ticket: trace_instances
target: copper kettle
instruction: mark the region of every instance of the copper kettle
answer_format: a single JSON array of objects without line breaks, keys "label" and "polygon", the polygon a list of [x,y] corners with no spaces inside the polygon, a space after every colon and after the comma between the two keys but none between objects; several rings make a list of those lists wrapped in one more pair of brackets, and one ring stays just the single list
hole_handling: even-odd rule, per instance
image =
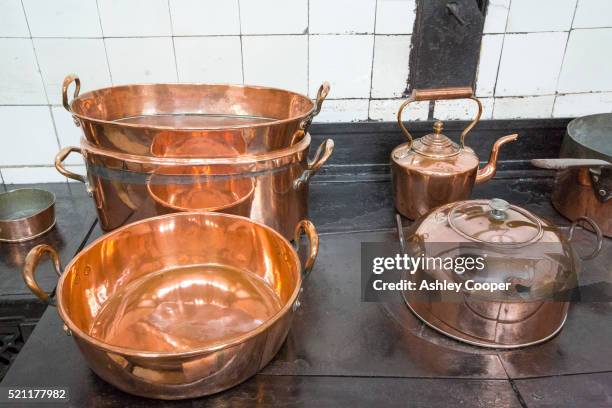
[{"label": "copper kettle", "polygon": [[[471,148],[465,145],[465,137],[479,121],[483,110],[481,102],[473,96],[473,90],[467,87],[414,90],[411,95],[401,106],[397,114],[398,124],[409,142],[396,147],[391,153],[393,187],[395,206],[400,213],[410,219],[416,219],[431,209],[444,204],[469,198],[473,186],[491,179],[495,174],[499,150],[502,145],[517,139],[517,134],[508,135],[497,140],[493,146],[488,163],[479,169],[479,159]],[[474,101],[478,108],[475,119],[462,131],[459,145],[441,133],[444,125],[441,121],[436,121],[433,127],[433,132],[415,141],[402,122],[402,112],[411,102],[450,99],[469,99]]]}]

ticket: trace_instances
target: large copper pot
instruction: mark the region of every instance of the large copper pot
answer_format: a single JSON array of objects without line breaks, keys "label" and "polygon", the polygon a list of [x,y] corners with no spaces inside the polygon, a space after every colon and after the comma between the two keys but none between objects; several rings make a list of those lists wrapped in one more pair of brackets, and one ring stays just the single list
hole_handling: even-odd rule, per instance
[{"label": "large copper pot", "polygon": [[[280,89],[241,85],[177,84],[152,84],[115,86],[92,91],[79,95],[80,81],[76,75],[68,75],[63,82],[63,105],[72,114],[75,124],[83,129],[84,136],[92,145],[136,155],[170,157],[182,156],[175,149],[194,157],[211,157],[208,148],[203,149],[202,143],[208,143],[217,147],[214,151],[221,156],[263,153],[290,146],[295,143],[307,132],[312,120],[321,111],[321,106],[329,91],[329,86],[326,82],[321,86],[314,102],[304,95]],[[69,102],[68,89],[75,82],[74,99]],[[198,146],[194,151],[188,146]],[[226,147],[223,152],[218,147]]]},{"label": "large copper pot", "polygon": [[[32,249],[26,259],[23,276],[28,286],[39,298],[56,306],[67,334],[71,335],[91,368],[101,378],[128,393],[152,398],[179,399],[207,395],[232,387],[253,375],[271,360],[284,342],[297,307],[303,280],[310,272],[318,252],[318,237],[314,226],[307,220],[297,226],[294,247],[275,230],[242,217],[217,213],[177,213],[145,220],[121,228],[100,238],[81,251],[62,272],[57,252],[48,245],[40,245]],[[56,294],[53,299],[39,287],[35,279],[36,267],[45,252],[51,256],[59,277]],[[302,268],[297,251],[301,236],[305,231],[311,248]]]},{"label": "large copper pot", "polygon": [[570,122],[561,148],[560,159],[538,159],[531,161],[535,165],[543,168],[559,170],[556,175],[551,199],[554,207],[563,215],[572,221],[584,216],[590,217],[599,224],[604,234],[612,239],[612,114],[606,113],[587,116],[575,119]]},{"label": "large copper pot", "polygon": [[[87,183],[96,205],[99,221],[103,230],[109,231],[131,222],[175,211],[219,211],[245,216],[274,228],[287,238],[291,238],[296,225],[300,220],[308,218],[308,198],[309,180],[327,160],[332,153],[334,145],[331,139],[324,141],[318,149],[313,160],[307,160],[311,140],[310,135],[305,135],[298,143],[290,147],[265,154],[220,158],[201,159],[185,158],[161,158],[133,155],[111,151],[95,146],[82,138],[81,147],[66,147],[56,155],[56,169],[67,177]],[[72,151],[83,154],[87,168],[87,176],[78,175],[63,167],[63,161]]]},{"label": "large copper pot", "polygon": [[[391,162],[392,182],[395,206],[400,213],[413,221],[435,207],[448,203],[469,198],[474,184],[480,184],[492,178],[496,171],[496,165],[500,147],[505,144],[518,139],[516,134],[505,136],[497,140],[493,146],[487,165],[479,169],[479,159],[471,148],[465,145],[465,137],[480,119],[482,112],[482,103],[473,96],[472,88],[450,88],[417,90],[400,106],[397,116],[398,123],[408,142],[398,146],[391,152]],[[402,119],[402,112],[413,101],[468,99],[474,101],[478,107],[475,119],[462,131],[459,144],[454,143],[446,136],[442,134],[443,122],[437,121],[434,125],[434,132],[413,141],[413,137],[404,125]]]},{"label": "large copper pot", "polygon": [[[407,290],[403,292],[408,307],[425,323],[436,330],[457,340],[482,347],[503,348],[515,348],[536,344],[547,340],[560,331],[566,319],[573,291],[577,288],[581,259],[592,259],[601,251],[603,237],[596,223],[585,217],[574,222],[567,236],[552,223],[524,209],[499,199],[487,200],[469,200],[445,205],[431,211],[417,221],[411,228],[411,233],[406,241],[399,235],[405,251],[412,257],[435,259],[408,276],[419,289],[425,280],[429,284],[461,284],[459,290],[445,289],[441,286],[428,290]],[[571,245],[573,233],[578,223],[586,223],[597,232],[597,240],[591,254],[578,254]],[[461,259],[461,267],[452,266],[447,259]],[[402,235],[401,220],[398,216],[399,230]],[[444,261],[436,264],[435,258]],[[469,269],[467,259],[472,259]]]}]

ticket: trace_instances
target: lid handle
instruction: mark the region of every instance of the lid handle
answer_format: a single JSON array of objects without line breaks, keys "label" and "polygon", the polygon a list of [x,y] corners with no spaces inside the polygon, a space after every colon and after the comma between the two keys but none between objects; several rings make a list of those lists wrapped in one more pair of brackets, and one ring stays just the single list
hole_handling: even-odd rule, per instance
[{"label": "lid handle", "polygon": [[505,220],[507,217],[507,211],[510,207],[510,205],[507,201],[497,198],[489,200],[488,204],[491,209],[489,213],[491,217],[495,220]]},{"label": "lid handle", "polygon": [[475,119],[461,132],[460,141],[461,148],[465,148],[465,137],[475,126],[479,121],[481,117],[483,109],[481,102],[477,98],[473,96],[473,91],[471,87],[456,87],[454,88],[443,88],[414,90],[410,96],[400,107],[397,114],[397,120],[400,127],[405,136],[408,140],[408,151],[412,146],[413,140],[412,136],[404,125],[402,119],[402,114],[407,105],[413,102],[423,101],[462,99],[471,99],[477,103],[478,109]]}]

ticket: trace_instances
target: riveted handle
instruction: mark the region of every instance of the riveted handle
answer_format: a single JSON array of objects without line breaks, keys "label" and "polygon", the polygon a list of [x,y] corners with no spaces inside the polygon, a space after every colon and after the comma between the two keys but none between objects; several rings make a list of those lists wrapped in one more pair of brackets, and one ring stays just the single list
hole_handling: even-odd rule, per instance
[{"label": "riveted handle", "polygon": [[328,95],[330,90],[330,85],[326,80],[319,88],[313,109],[307,117],[301,122],[300,127],[304,132],[307,132],[315,116],[317,116],[320,112],[324,101]]},{"label": "riveted handle", "polygon": [[60,173],[66,177],[87,184],[87,180],[85,176],[77,174],[66,169],[63,164],[64,160],[68,157],[70,153],[74,152],[78,153],[82,155],[82,152],[80,148],[72,146],[61,149],[55,158],[55,167],[58,171]]},{"label": "riveted handle", "polygon": [[454,88],[446,88],[428,89],[414,90],[409,98],[403,102],[398,111],[397,116],[398,125],[408,140],[409,145],[408,149],[412,148],[413,137],[404,125],[402,119],[402,115],[404,110],[410,103],[420,101],[442,100],[461,99],[470,99],[477,103],[478,109],[475,119],[462,131],[460,138],[460,144],[462,148],[465,147],[465,136],[471,131],[481,118],[483,109],[482,104],[477,98],[473,96],[473,90],[469,87],[458,87]]},{"label": "riveted handle", "polygon": [[585,256],[578,254],[582,260],[588,260],[593,259],[598,256],[602,248],[603,242],[603,235],[601,230],[597,223],[590,218],[585,216],[583,216],[578,218],[572,223],[568,232],[568,241],[571,241],[576,227],[583,221],[590,225],[590,226],[595,233],[596,237],[595,247],[591,253]]},{"label": "riveted handle", "polygon": [[299,188],[303,184],[309,181],[311,177],[315,175],[318,171],[327,161],[330,157],[333,152],[334,146],[334,141],[331,139],[326,139],[318,148],[313,159],[308,161],[308,164],[306,169],[299,178],[296,179],[294,183],[294,188]]},{"label": "riveted handle", "polygon": [[319,237],[315,227],[311,221],[307,220],[302,220],[296,226],[293,245],[295,249],[299,254],[301,237],[306,234],[309,242],[309,254],[303,266],[302,273],[303,279],[307,278],[312,269],[318,253],[319,241]]},{"label": "riveted handle", "polygon": [[35,273],[38,265],[43,255],[48,254],[53,262],[55,270],[58,276],[62,274],[59,256],[56,250],[50,246],[45,244],[41,244],[31,249],[27,255],[25,260],[25,264],[22,272],[22,276],[27,286],[38,298],[47,303],[53,305],[54,303],[50,295],[43,290],[38,284],[35,277]]},{"label": "riveted handle", "polygon": [[68,111],[72,113],[70,106],[70,103],[68,99],[68,90],[72,82],[76,83],[75,84],[75,89],[73,95],[73,99],[78,97],[80,90],[81,85],[80,80],[78,76],[74,74],[69,74],[64,78],[62,86],[62,100],[64,108]]}]

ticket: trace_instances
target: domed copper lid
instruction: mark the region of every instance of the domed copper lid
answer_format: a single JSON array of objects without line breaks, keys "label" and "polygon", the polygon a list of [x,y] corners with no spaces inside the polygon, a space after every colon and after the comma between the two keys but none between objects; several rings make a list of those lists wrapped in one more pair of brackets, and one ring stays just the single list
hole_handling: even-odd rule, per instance
[{"label": "domed copper lid", "polygon": [[433,126],[433,132],[421,138],[415,140],[412,146],[413,150],[420,154],[430,157],[437,158],[442,158],[454,156],[460,153],[461,147],[449,139],[448,137],[441,133],[443,126],[443,122],[439,121],[436,121]]}]

